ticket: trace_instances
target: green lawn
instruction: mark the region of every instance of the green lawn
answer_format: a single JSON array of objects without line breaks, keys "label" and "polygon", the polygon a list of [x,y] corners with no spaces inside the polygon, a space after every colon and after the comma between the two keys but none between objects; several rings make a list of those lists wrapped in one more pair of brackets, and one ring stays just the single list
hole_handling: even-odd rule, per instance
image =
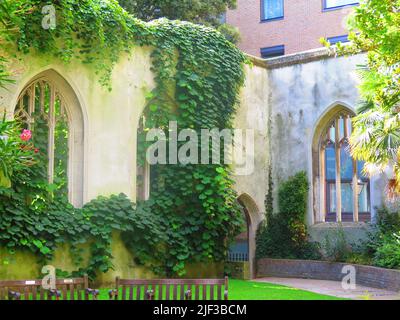
[{"label": "green lawn", "polygon": [[[340,298],[318,294],[311,292],[293,288],[275,284],[254,282],[241,280],[229,280],[229,299],[232,300],[346,300]],[[108,300],[108,289],[102,289],[100,295],[100,300]]]},{"label": "green lawn", "polygon": [[230,299],[233,300],[343,300],[343,299],[335,297],[323,295],[298,289],[276,284],[255,282],[239,280],[230,280]]}]

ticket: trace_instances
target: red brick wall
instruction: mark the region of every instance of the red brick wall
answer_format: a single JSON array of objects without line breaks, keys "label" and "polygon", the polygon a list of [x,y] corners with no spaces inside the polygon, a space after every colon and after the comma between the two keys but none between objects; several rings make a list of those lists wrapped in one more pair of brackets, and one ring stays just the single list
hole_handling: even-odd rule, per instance
[{"label": "red brick wall", "polygon": [[323,0],[284,0],[284,8],[285,16],[283,20],[279,20],[266,22],[261,22],[261,0],[237,0],[237,9],[233,10],[227,12],[227,23],[239,28],[242,39],[239,46],[245,52],[256,56],[260,56],[260,48],[281,45],[285,45],[285,53],[289,54],[321,47],[319,40],[322,37],[331,37],[344,35],[348,33],[345,28],[344,18],[352,11],[353,7],[348,7],[340,9],[327,11],[323,11]]}]

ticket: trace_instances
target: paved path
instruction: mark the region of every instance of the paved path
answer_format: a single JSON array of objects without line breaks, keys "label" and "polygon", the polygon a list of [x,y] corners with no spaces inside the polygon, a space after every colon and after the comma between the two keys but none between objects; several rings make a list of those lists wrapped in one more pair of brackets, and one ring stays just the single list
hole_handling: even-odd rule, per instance
[{"label": "paved path", "polygon": [[274,278],[266,278],[256,279],[257,282],[265,282],[283,285],[317,293],[327,295],[357,300],[400,300],[400,293],[357,285],[356,289],[347,291],[343,289],[340,282],[321,280],[300,279],[278,278]]}]

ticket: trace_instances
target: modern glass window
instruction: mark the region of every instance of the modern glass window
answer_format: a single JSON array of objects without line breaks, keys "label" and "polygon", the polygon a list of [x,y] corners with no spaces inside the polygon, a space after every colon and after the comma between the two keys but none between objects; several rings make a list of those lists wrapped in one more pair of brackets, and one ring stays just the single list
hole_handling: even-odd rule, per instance
[{"label": "modern glass window", "polygon": [[321,169],[320,173],[324,192],[325,206],[325,221],[330,222],[356,222],[361,221],[366,222],[371,220],[370,195],[370,182],[368,177],[363,172],[364,163],[353,159],[350,152],[349,138],[352,131],[351,114],[343,112],[330,121],[321,138],[320,149]]},{"label": "modern glass window", "polygon": [[285,49],[284,45],[280,45],[278,46],[262,48],[261,49],[261,57],[265,59],[272,58],[285,55]]},{"label": "modern glass window", "polygon": [[324,0],[324,9],[340,8],[341,7],[351,5],[355,5],[359,4],[359,1],[355,0]]},{"label": "modern glass window", "polygon": [[262,20],[269,20],[280,19],[284,17],[284,0],[261,0],[261,10]]},{"label": "modern glass window", "polygon": [[348,35],[341,35],[343,36],[330,37],[326,39],[330,42],[331,45],[334,45],[340,42],[340,43],[344,43],[349,42]]}]

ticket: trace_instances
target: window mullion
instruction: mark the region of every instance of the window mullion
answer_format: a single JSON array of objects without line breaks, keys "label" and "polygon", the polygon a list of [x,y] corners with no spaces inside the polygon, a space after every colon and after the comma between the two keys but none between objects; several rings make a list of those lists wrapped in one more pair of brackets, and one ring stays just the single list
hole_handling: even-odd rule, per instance
[{"label": "window mullion", "polygon": [[336,166],[336,212],[337,222],[342,222],[342,207],[341,186],[341,161],[340,154],[341,150],[340,143],[340,118],[335,119],[335,144]]},{"label": "window mullion", "polygon": [[359,210],[358,206],[359,198],[359,193],[357,165],[357,161],[353,159],[353,206],[354,218],[354,222],[358,222],[359,220]]},{"label": "window mullion", "polygon": [[321,166],[320,169],[320,203],[321,203],[320,207],[321,213],[319,218],[320,222],[326,222],[327,211],[326,198],[327,189],[326,172],[326,150],[324,146],[323,145],[320,149],[320,153],[319,154]]},{"label": "window mullion", "polygon": [[50,95],[49,114],[48,125],[49,129],[48,152],[48,157],[49,161],[48,168],[48,174],[49,182],[51,185],[54,181],[54,167],[55,141],[55,102],[56,98],[55,93],[55,89],[53,85],[50,85]]},{"label": "window mullion", "polygon": [[31,131],[33,128],[34,119],[35,103],[35,94],[36,96],[35,87],[36,87],[35,84],[33,84],[30,89],[29,96],[29,101],[28,112],[30,117],[28,121],[28,127]]}]

